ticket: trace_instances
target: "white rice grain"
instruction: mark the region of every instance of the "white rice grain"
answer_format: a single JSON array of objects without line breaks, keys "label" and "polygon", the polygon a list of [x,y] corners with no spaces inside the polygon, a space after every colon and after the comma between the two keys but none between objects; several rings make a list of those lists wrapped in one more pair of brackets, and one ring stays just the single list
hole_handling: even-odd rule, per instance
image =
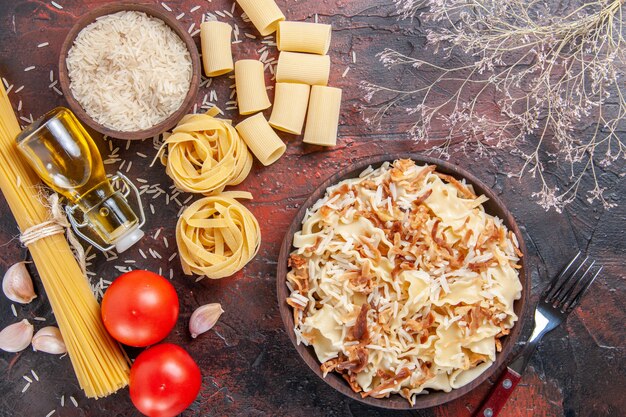
[{"label": "white rice grain", "polygon": [[191,56],[185,44],[179,36],[161,20],[136,11],[124,11],[101,17],[80,32],[68,54],[67,61],[71,89],[75,97],[90,116],[100,124],[117,131],[133,131],[147,129],[163,121],[181,106],[188,92],[192,74]]}]

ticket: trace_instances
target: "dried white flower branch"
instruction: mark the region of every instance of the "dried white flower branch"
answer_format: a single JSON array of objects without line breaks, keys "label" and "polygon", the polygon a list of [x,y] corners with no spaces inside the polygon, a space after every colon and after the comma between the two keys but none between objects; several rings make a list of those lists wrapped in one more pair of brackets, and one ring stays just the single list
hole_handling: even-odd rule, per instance
[{"label": "dried white flower branch", "polygon": [[[393,0],[401,18],[419,18],[431,27],[426,32],[428,43],[450,58],[459,53],[472,57],[474,61],[467,65],[448,66],[408,56],[392,49],[386,49],[377,56],[386,67],[420,68],[420,77],[414,77],[418,86],[410,90],[392,88],[368,82],[361,82],[368,104],[376,97],[384,100],[366,107],[366,120],[377,123],[395,107],[418,116],[410,131],[410,136],[419,141],[437,140],[433,123],[442,123],[448,135],[436,148],[442,157],[449,156],[449,147],[460,137],[460,148],[487,154],[498,148],[509,148],[525,162],[520,170],[508,175],[521,177],[528,173],[541,179],[541,190],[533,195],[546,210],[553,208],[560,211],[577,197],[582,180],[587,173],[593,177],[593,188],[587,191],[588,203],[599,200],[607,209],[614,204],[606,199],[598,178],[597,166],[612,167],[619,176],[623,175],[623,162],[626,158],[625,130],[626,114],[626,86],[619,73],[626,68],[626,48],[624,16],[624,0],[600,0],[584,3],[558,16],[546,3],[535,0]],[[544,175],[546,163],[568,163],[569,179],[563,190],[549,182]],[[489,102],[497,104],[496,110],[484,105]]]}]

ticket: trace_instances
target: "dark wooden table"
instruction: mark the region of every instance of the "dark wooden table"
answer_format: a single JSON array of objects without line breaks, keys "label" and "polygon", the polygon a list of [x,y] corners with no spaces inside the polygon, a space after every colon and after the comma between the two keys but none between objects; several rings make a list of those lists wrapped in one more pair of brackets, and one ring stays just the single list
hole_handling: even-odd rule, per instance
[{"label": "dark wooden table", "polygon": [[[316,12],[321,22],[334,24],[331,84],[345,89],[338,147],[322,150],[303,146],[299,138],[285,137],[289,147],[284,157],[268,168],[256,163],[249,178],[238,188],[251,191],[256,199],[248,205],[260,221],[264,240],[259,254],[243,271],[226,280],[197,282],[183,275],[177,260],[166,261],[175,252],[174,228],[179,207],[175,201],[165,206],[165,195],[143,194],[149,217],[145,238],[138,245],[109,263],[101,254],[91,261],[92,281],[115,278],[119,273],[115,266],[148,269],[168,275],[171,267],[181,303],[181,316],[175,329],[166,340],[183,345],[201,365],[204,389],[185,415],[377,416],[390,415],[453,417],[470,416],[490,389],[491,381],[451,404],[433,409],[393,413],[368,407],[343,397],[317,378],[301,361],[283,329],[275,294],[275,274],[279,245],[295,211],[313,189],[335,171],[367,156],[427,149],[407,139],[405,133],[411,117],[373,129],[365,124],[359,111],[362,93],[356,85],[362,80],[410,83],[410,78],[398,80],[378,63],[375,54],[388,45],[412,54],[431,54],[423,48],[424,38],[418,22],[396,21],[390,0],[291,1],[278,0],[288,19],[312,21]],[[500,168],[519,165],[521,161],[503,151],[488,159],[457,152],[450,159],[474,173],[498,192],[516,217],[525,234],[532,274],[534,302],[545,283],[579,248],[586,251],[606,268],[567,323],[544,340],[502,416],[619,416],[626,410],[625,282],[624,278],[626,185],[622,178],[613,181],[607,197],[619,206],[609,211],[577,200],[561,214],[543,211],[530,197],[540,187],[533,179],[509,179]],[[56,0],[64,7],[61,11],[45,0],[0,0],[0,73],[13,87],[10,96],[15,108],[23,101],[18,116],[36,118],[53,107],[66,104],[64,98],[50,88],[50,69],[57,80],[58,51],[66,33],[80,14],[107,2],[100,0]],[[86,399],[78,387],[68,359],[27,350],[18,354],[0,353],[0,416],[44,416],[56,409],[55,416],[137,416],[126,390],[97,401]],[[124,173],[132,160],[129,177],[142,178],[167,190],[171,183],[161,166],[148,167],[155,152],[152,140],[129,143],[113,140],[111,145],[124,162]],[[38,327],[55,322],[41,284],[36,280],[38,299],[26,306],[16,305],[18,319],[13,316],[8,299],[0,296],[0,323],[2,327],[26,317]],[[1,272],[28,255],[15,238],[18,231],[4,200],[0,199]],[[214,330],[192,341],[187,330],[188,317],[197,306],[210,302],[222,302],[225,312]],[[171,0],[166,2],[186,25],[199,24],[202,11],[231,10],[232,0]],[[244,38],[234,48],[235,58],[258,57],[259,41]],[[212,83],[223,109],[228,98],[230,79],[222,78]],[[33,369],[39,378],[22,393],[29,377]],[[243,32],[256,33],[252,27],[235,18]],[[163,256],[161,261],[146,253],[150,247]],[[564,176],[558,168],[551,168],[547,175]],[[110,172],[120,167],[121,160],[107,166]],[[106,159],[109,144],[99,139]],[[78,401],[79,409],[71,405],[70,395]],[[198,102],[209,90],[201,89]],[[352,63],[352,51],[356,51],[356,63]],[[529,335],[529,319],[523,335]],[[147,260],[140,255],[139,248],[147,254]],[[202,9],[189,13],[196,4]],[[181,204],[188,196],[179,196]],[[351,71],[342,77],[347,66]],[[226,114],[239,119],[232,111]]]}]

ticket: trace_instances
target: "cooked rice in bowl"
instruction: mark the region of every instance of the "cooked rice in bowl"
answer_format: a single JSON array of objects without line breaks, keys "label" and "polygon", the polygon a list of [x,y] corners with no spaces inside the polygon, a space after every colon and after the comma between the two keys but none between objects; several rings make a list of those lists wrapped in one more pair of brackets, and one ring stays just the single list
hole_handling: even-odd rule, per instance
[{"label": "cooked rice in bowl", "polygon": [[300,230],[294,236],[287,283],[290,293],[286,301],[293,308],[295,336],[298,342],[313,347],[324,373],[337,372],[345,378],[353,390],[365,397],[383,398],[397,392],[413,404],[416,396],[432,390],[450,391],[469,383],[490,367],[501,347],[500,338],[507,335],[517,320],[513,307],[522,290],[518,271],[522,254],[515,235],[498,218],[485,213],[483,204],[488,198],[474,195],[472,186],[436,171],[434,166],[417,166],[412,160],[398,160],[392,164],[386,163],[376,170],[368,168],[357,178],[345,180],[327,189],[326,194],[307,211]]}]

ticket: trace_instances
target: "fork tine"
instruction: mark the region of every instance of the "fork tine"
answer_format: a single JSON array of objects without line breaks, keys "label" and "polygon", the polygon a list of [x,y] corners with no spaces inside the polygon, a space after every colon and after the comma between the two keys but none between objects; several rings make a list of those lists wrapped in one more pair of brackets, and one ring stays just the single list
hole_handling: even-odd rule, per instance
[{"label": "fork tine", "polygon": [[579,303],[585,293],[595,280],[602,270],[604,268],[601,266],[582,287],[574,296],[569,298],[563,306],[562,310],[567,313],[571,312]]},{"label": "fork tine", "polygon": [[566,267],[562,269],[560,273],[553,279],[548,288],[544,293],[546,301],[550,302],[554,295],[555,290],[558,290],[557,283],[567,274],[568,274],[570,269],[574,264],[577,260],[581,254],[580,250],[571,260]]},{"label": "fork tine", "polygon": [[578,273],[585,264],[588,259],[587,257],[576,271],[561,287],[554,301],[555,306],[562,308],[568,299],[569,300],[579,283],[584,281],[584,280],[588,275],[595,263],[593,260],[590,265],[585,268],[583,274],[577,276]]},{"label": "fork tine", "polygon": [[[556,300],[562,293],[565,288],[570,288],[573,280],[574,284],[576,281],[574,279],[588,259],[588,256],[579,263],[580,264],[574,263],[571,264],[571,268],[568,267],[568,271],[564,271],[562,275],[565,279],[561,282],[555,282],[555,287],[550,294],[546,299],[548,302],[552,302]],[[570,270],[576,267],[573,271]]]}]

